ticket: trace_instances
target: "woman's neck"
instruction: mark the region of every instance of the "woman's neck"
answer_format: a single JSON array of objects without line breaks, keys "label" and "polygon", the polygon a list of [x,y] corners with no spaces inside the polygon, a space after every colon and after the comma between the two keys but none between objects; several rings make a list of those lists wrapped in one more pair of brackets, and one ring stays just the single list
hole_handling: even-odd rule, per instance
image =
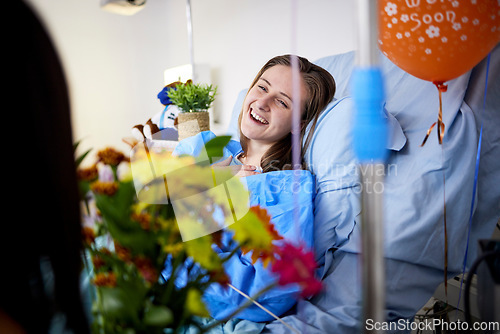
[{"label": "woman's neck", "polygon": [[270,147],[272,145],[266,145],[258,143],[254,141],[250,140],[248,143],[246,150],[244,154],[244,161],[241,161],[245,164],[250,165],[261,167],[260,163],[264,154],[265,154]]}]

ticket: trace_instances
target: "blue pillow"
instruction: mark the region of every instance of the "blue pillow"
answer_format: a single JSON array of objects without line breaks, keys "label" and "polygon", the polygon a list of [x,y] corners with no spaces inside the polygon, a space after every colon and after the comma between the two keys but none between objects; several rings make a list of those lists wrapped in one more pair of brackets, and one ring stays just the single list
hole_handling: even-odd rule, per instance
[{"label": "blue pillow", "polygon": [[242,89],[238,94],[237,99],[234,105],[233,110],[231,114],[231,119],[228,127],[225,134],[227,135],[231,135],[233,140],[239,140],[238,118],[242,108],[243,102],[247,93],[248,89]]},{"label": "blue pillow", "polygon": [[[437,88],[431,83],[417,78],[401,70],[380,53],[380,64],[383,75],[386,94],[385,105],[393,138],[390,147],[391,151],[387,165],[384,187],[385,203],[386,257],[442,269],[444,261],[443,240],[443,176],[446,186],[447,220],[454,223],[448,227],[449,244],[465,244],[468,212],[472,198],[472,185],[477,138],[474,117],[470,109],[462,103],[470,76],[469,72],[449,82],[447,92],[443,94],[443,119],[446,128],[443,146],[437,142],[436,128],[424,146],[420,146],[430,125],[437,120],[439,105]],[[350,145],[351,119],[347,116],[352,114],[352,103],[343,102],[325,110],[321,123],[314,136],[318,138],[314,142],[312,150],[306,157],[312,165],[327,165],[333,163],[344,168],[335,168],[335,174],[330,170],[315,172],[317,179],[350,184],[360,180],[356,168],[346,167],[356,164]],[[316,244],[320,251],[336,248],[355,253],[359,252],[361,243],[358,219],[353,211],[348,217],[344,206],[336,199],[336,205],[325,205],[317,208],[316,214],[326,219],[316,219],[316,227],[321,235],[328,235],[321,227],[324,223],[330,229],[335,228],[335,236],[329,244]],[[332,72],[339,85],[338,96],[350,94],[349,81],[354,62],[354,51],[344,54],[322,58],[316,63]],[[460,271],[464,248],[450,250],[449,256],[450,272]],[[328,142],[329,135],[321,132],[342,133],[343,137]],[[333,194],[318,195],[320,202],[322,196],[332,197],[328,202],[333,203]],[[352,209],[355,201],[345,199],[348,207]],[[347,188],[337,190],[345,193]],[[339,175],[339,170],[346,175]],[[338,230],[344,231],[339,236]]]}]

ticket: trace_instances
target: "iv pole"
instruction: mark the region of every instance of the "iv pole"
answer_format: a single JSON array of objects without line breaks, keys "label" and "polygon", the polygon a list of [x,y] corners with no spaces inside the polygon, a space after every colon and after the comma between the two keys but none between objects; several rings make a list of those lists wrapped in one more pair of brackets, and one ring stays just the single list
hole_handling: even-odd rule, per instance
[{"label": "iv pole", "polygon": [[189,49],[190,61],[192,72],[192,76],[193,82],[197,82],[197,78],[195,70],[194,54],[193,45],[193,34],[192,21],[191,0],[186,0],[186,11],[187,23],[188,43]]},{"label": "iv pole", "polygon": [[353,133],[353,139],[354,149],[359,161],[362,186],[361,209],[361,228],[362,238],[361,253],[363,313],[363,321],[361,325],[366,333],[382,333],[376,330],[368,331],[365,325],[367,320],[378,322],[385,322],[385,276],[383,231],[383,192],[385,169],[387,133],[383,109],[384,93],[382,75],[378,65],[379,54],[377,44],[378,37],[377,6],[377,0],[357,0],[358,26],[358,49],[356,63],[352,79],[352,94],[355,107],[355,117]]}]

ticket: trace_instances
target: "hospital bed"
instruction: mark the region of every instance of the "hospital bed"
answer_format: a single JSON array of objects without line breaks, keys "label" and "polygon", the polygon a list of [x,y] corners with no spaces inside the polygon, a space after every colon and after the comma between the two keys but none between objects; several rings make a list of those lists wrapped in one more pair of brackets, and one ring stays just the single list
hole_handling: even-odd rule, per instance
[{"label": "hospital bed", "polygon": [[[465,262],[468,268],[478,255],[478,240],[491,237],[500,216],[500,76],[500,44],[491,51],[489,60],[485,59],[470,71],[449,82],[447,92],[442,95],[443,118],[446,128],[443,143],[439,144],[435,133],[421,146],[427,130],[436,120],[439,106],[437,89],[432,83],[416,78],[400,69],[380,52],[380,66],[384,77],[385,98],[384,109],[390,139],[387,147],[390,151],[386,166],[383,184],[377,185],[384,195],[384,251],[386,280],[385,293],[386,306],[385,317],[388,322],[411,320],[419,309],[431,298],[439,285],[463,272]],[[324,283],[324,291],[310,300],[302,300],[282,319],[303,333],[361,333],[367,324],[363,324],[360,261],[361,234],[360,223],[360,207],[361,183],[359,167],[352,146],[352,121],[353,107],[350,80],[355,61],[355,51],[318,59],[316,63],[331,72],[337,84],[337,89],[334,99],[321,115],[309,151],[304,155],[316,178],[315,221],[315,254],[320,267],[318,272]],[[246,92],[245,88],[238,96],[227,133],[238,138],[237,118]],[[264,332],[286,333],[288,329],[276,320],[265,327]],[[481,132],[482,136],[480,155],[476,156]],[[445,221],[447,249],[445,254]],[[402,327],[394,332],[406,332]],[[486,94],[484,88],[488,76]]]}]

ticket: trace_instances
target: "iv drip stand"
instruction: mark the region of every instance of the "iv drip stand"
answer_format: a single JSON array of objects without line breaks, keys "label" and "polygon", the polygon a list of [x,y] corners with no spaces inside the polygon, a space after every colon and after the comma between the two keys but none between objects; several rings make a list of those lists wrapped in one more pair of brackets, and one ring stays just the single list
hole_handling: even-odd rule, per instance
[{"label": "iv drip stand", "polygon": [[190,62],[192,70],[192,74],[193,82],[197,82],[197,78],[195,70],[194,54],[193,45],[193,34],[192,21],[191,0],[186,0],[186,10],[187,24],[188,42],[189,50]]},{"label": "iv drip stand", "polygon": [[364,333],[382,333],[376,330],[370,331],[366,329],[367,321],[380,322],[385,322],[385,276],[383,230],[383,190],[385,169],[387,133],[383,109],[384,96],[382,75],[378,65],[379,54],[377,44],[378,37],[377,6],[377,0],[357,0],[358,44],[357,60],[352,79],[352,94],[355,107],[355,115],[353,133],[353,142],[355,151],[359,161],[362,188],[361,207],[361,232],[362,236],[361,255],[361,273],[362,285],[363,317],[361,325]]}]

